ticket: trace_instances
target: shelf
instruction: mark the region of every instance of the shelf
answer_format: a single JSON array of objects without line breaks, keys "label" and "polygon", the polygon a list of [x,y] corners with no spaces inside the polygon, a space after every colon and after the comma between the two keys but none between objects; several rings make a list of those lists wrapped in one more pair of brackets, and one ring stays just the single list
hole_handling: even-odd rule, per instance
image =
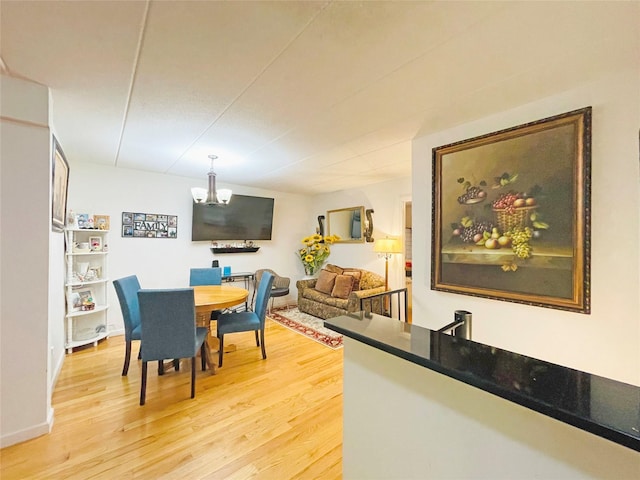
[{"label": "shelf", "polygon": [[[76,228],[66,228],[65,261],[66,265],[65,286],[66,311],[65,316],[65,347],[68,353],[72,353],[74,348],[87,345],[97,345],[98,341],[108,337],[108,324],[107,315],[109,307],[109,277],[107,269],[108,249],[103,247],[107,245],[109,231],[95,228]],[[91,297],[91,302],[95,302],[92,310],[80,310],[81,303]],[[86,275],[81,275],[79,271],[91,273]]]},{"label": "shelf", "polygon": [[239,253],[253,253],[258,251],[260,247],[209,247],[213,254],[218,254]]},{"label": "shelf", "polygon": [[103,283],[108,282],[108,279],[99,279],[95,280],[83,282],[69,283],[64,284],[67,287],[71,287],[73,288],[87,286],[85,285],[99,284]]},{"label": "shelf", "polygon": [[67,256],[71,256],[88,255],[105,255],[109,252],[99,251],[101,252],[95,251],[88,251],[86,252],[70,252],[66,253]]},{"label": "shelf", "polygon": [[108,337],[108,332],[104,331],[106,332],[101,332],[97,334],[93,337],[88,339],[82,340],[74,340],[65,344],[65,350],[66,348],[69,354],[73,348],[82,346],[87,345],[91,343],[97,343],[98,341]]},{"label": "shelf", "polygon": [[94,314],[95,313],[104,311],[108,309],[110,307],[107,305],[97,305],[93,310],[89,310],[83,311],[82,310],[70,312],[66,315],[68,318],[73,317],[77,317]]}]

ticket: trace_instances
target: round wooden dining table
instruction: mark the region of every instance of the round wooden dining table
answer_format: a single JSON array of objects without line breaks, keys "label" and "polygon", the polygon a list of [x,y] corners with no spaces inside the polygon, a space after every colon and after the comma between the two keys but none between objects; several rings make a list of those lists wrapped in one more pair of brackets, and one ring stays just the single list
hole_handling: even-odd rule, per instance
[{"label": "round wooden dining table", "polygon": [[246,302],[249,294],[248,290],[243,288],[225,285],[209,285],[205,286],[194,286],[194,296],[197,315],[211,312],[213,310],[218,310],[235,306],[240,304]]},{"label": "round wooden dining table", "polygon": [[[209,285],[205,286],[194,286],[194,300],[196,312],[196,321],[199,326],[205,326],[209,328],[205,347],[207,352],[207,360],[211,370],[212,374],[215,374],[215,366],[216,362],[213,358],[213,353],[218,352],[219,346],[218,340],[211,330],[210,325],[210,313],[214,310],[219,310],[236,306],[246,302],[248,298],[249,292],[247,289],[226,285]],[[234,351],[236,345],[225,345],[225,352]]]}]

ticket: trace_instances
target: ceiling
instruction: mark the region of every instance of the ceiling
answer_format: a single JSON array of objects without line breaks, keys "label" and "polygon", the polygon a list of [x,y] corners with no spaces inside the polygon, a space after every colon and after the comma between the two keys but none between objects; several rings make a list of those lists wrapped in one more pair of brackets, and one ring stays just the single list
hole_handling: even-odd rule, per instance
[{"label": "ceiling", "polygon": [[0,52],[2,73],[35,81],[51,87],[53,125],[70,163],[87,162],[196,178],[204,187],[210,154],[218,155],[215,165],[219,186],[231,183],[280,191],[318,193],[356,187],[411,175],[411,139],[546,97],[617,68],[638,46],[615,44],[616,23],[625,17],[607,2],[293,1],[10,1],[0,1]]}]

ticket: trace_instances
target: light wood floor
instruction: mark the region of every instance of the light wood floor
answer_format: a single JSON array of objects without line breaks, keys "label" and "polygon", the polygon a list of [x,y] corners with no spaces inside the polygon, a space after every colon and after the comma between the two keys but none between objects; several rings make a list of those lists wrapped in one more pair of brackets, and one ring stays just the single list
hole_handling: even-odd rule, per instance
[{"label": "light wood floor", "polygon": [[52,433],[0,451],[0,475],[1,479],[133,479],[340,479],[342,475],[342,349],[334,351],[268,320],[266,334],[267,360],[262,360],[252,332],[229,335],[227,342],[237,344],[238,351],[225,354],[224,365],[214,376],[198,367],[195,399],[190,399],[190,365],[184,362],[179,372],[169,371],[162,377],[157,376],[156,364],[150,365],[146,405],[139,407],[140,362],[136,360],[139,345],[135,342],[128,377],[121,376],[124,353],[124,336],[112,337],[93,347],[67,355],[54,392],[55,421]]}]

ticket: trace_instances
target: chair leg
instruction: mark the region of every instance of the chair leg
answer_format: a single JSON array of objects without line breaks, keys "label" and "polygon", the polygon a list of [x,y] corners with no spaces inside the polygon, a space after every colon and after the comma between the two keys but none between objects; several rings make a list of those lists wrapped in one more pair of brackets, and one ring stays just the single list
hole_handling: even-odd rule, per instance
[{"label": "chair leg", "polygon": [[260,342],[258,332],[258,330],[255,330],[255,336],[256,342],[256,346],[260,346]]},{"label": "chair leg", "polygon": [[158,375],[160,376],[164,375],[164,360],[159,360],[158,363]]},{"label": "chair leg", "polygon": [[179,371],[180,369],[180,359],[173,359],[173,364],[175,371]]},{"label": "chair leg", "polygon": [[143,362],[142,365],[142,379],[141,383],[140,400],[140,405],[144,405],[145,403],[146,394],[147,372],[147,362]]},{"label": "chair leg", "polygon": [[218,353],[219,358],[218,363],[218,367],[222,367],[223,360],[224,342],[224,335],[218,335],[219,343],[219,355]]},{"label": "chair leg", "polygon": [[205,343],[203,342],[200,348],[201,360],[201,367],[204,372],[206,369],[206,350]]},{"label": "chair leg", "polygon": [[129,366],[130,362],[131,348],[131,341],[126,341],[125,354],[125,358],[122,372],[122,376],[126,376],[128,373]]},{"label": "chair leg", "polygon": [[[261,329],[260,333],[261,339],[262,355],[263,359],[266,359],[266,354],[264,336],[264,329]],[[258,332],[256,330],[256,336]]]},{"label": "chair leg", "polygon": [[195,390],[196,370],[196,366],[195,368],[196,362],[196,358],[194,355],[191,359],[191,398],[193,399],[195,396]]},{"label": "chair leg", "polygon": [[141,344],[139,349],[138,356],[138,360],[141,360],[142,359],[141,352]]}]

